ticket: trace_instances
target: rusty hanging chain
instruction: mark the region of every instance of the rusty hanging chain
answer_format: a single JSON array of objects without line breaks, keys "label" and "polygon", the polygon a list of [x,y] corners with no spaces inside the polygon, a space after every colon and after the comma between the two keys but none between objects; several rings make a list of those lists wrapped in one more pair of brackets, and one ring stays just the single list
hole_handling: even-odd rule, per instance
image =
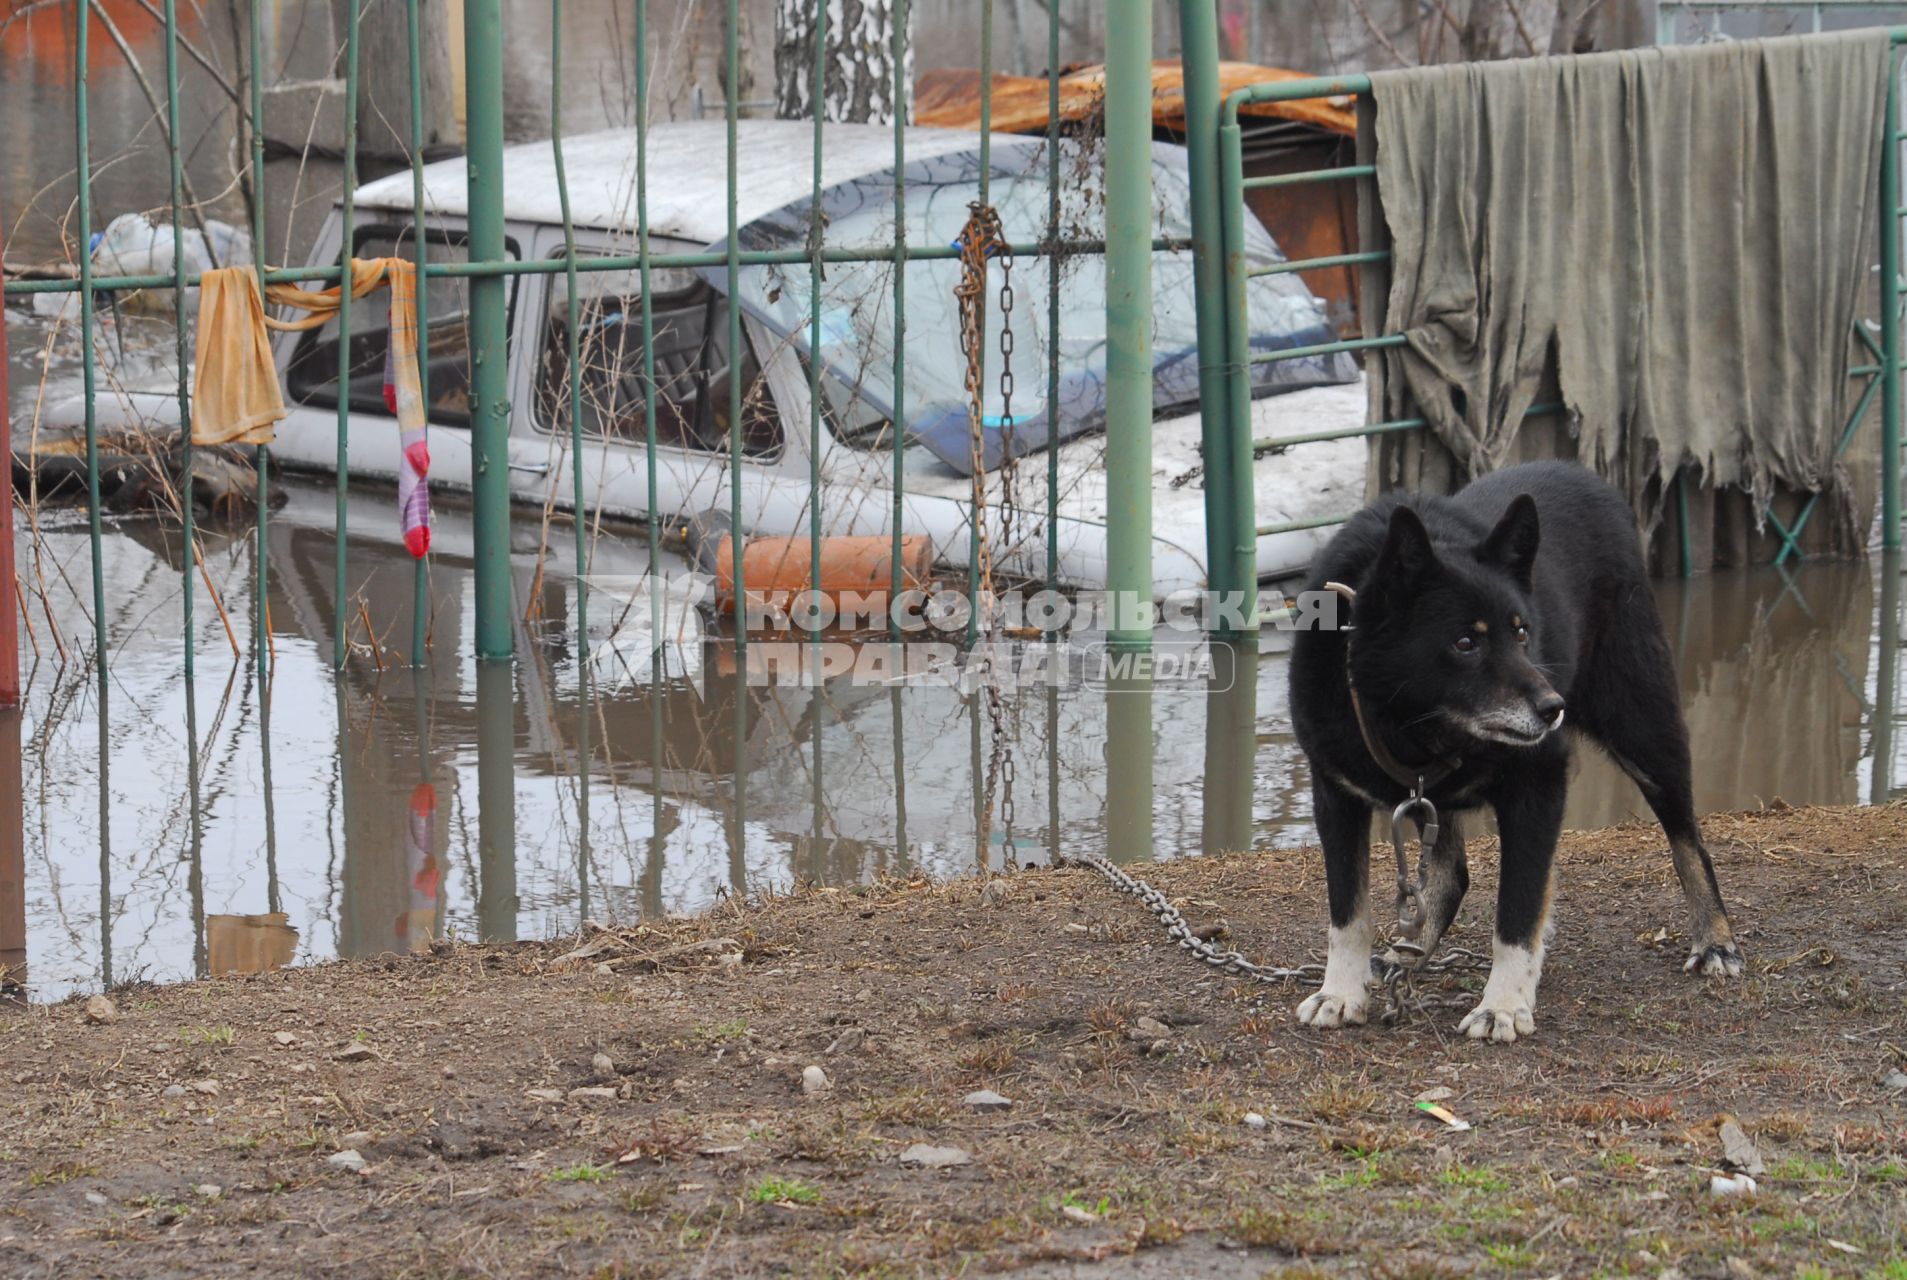
[{"label": "rusty hanging chain", "polygon": [[[992,206],[971,202],[969,219],[957,243],[961,252],[961,277],[954,290],[959,304],[969,421],[976,562],[971,568],[978,586],[978,597],[987,613],[985,630],[990,639],[997,635],[998,611],[994,607],[994,547],[988,526],[987,461],[984,378],[985,320],[989,259],[1001,258],[1003,270],[1000,390],[1004,399],[1003,422],[1009,425],[1014,384],[1010,358],[1014,343],[1010,314],[1014,299],[1011,281],[1012,259],[997,212]],[[997,678],[989,671],[985,693],[991,730],[989,757],[982,792],[980,841],[983,849],[990,846],[995,796],[1005,782],[1001,806],[1003,866],[1010,861],[1014,802],[1012,794],[1013,766],[1008,746],[1004,701]],[[1003,540],[1009,547],[1015,502],[1011,476],[1011,439],[1005,441],[1008,473],[1003,475],[1002,514]]]},{"label": "rusty hanging chain", "polygon": [[987,503],[984,428],[984,398],[983,373],[987,262],[1004,242],[997,210],[975,201],[969,205],[970,217],[957,242],[960,252],[961,274],[954,291],[959,307],[969,421],[972,476],[972,503],[978,548],[977,562],[970,567],[984,597],[992,591],[991,549],[985,520]]}]

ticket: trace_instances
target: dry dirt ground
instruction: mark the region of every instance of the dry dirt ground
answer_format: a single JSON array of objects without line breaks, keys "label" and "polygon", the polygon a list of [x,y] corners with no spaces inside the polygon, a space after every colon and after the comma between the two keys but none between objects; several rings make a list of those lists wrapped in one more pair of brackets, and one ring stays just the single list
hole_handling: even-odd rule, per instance
[{"label": "dry dirt ground", "polygon": [[[1735,983],[1682,976],[1682,911],[1659,832],[1635,827],[1565,837],[1556,931],[1533,1039],[1502,1047],[1455,1038],[1450,1009],[1331,1034],[1295,1024],[1296,991],[1215,975],[1167,947],[1139,906],[1080,870],[1017,874],[987,897],[975,882],[813,892],[630,933],[509,947],[439,946],[440,953],[116,993],[117,1019],[91,1024],[80,1001],[0,1014],[9,1093],[0,1127],[0,1274],[31,1275],[911,1275],[1852,1276],[1907,1280],[1907,1094],[1887,1081],[1907,1066],[1907,807],[1724,815],[1706,823],[1751,968]],[[1201,924],[1224,917],[1246,953],[1291,962],[1322,943],[1322,874],[1314,851],[1181,860],[1146,871]],[[1757,1194],[1720,1198],[1709,1189],[1732,1115],[1764,1161]],[[1495,851],[1472,847],[1478,881],[1452,943],[1486,946]],[[916,1143],[959,1148],[972,1162],[943,1170],[907,1167],[901,1154]],[[1433,1088],[1471,1129],[1458,1133],[1412,1106]],[[984,1087],[1013,1099],[1010,1110],[978,1113],[963,1100]],[[821,1066],[832,1087],[804,1094],[808,1066]]]}]

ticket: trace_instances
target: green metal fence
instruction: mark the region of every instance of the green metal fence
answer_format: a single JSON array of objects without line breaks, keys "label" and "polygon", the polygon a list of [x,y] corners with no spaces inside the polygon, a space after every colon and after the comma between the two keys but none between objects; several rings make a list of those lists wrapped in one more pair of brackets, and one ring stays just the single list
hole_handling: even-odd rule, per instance
[{"label": "green metal fence", "polygon": [[[1430,429],[1424,417],[1380,421],[1355,428],[1256,440],[1251,439],[1249,366],[1337,352],[1379,351],[1409,345],[1406,334],[1387,333],[1252,355],[1244,311],[1246,282],[1251,276],[1350,265],[1368,267],[1389,262],[1390,250],[1376,249],[1294,260],[1248,271],[1242,250],[1246,190],[1328,182],[1357,182],[1366,207],[1379,206],[1375,166],[1366,164],[1246,178],[1239,110],[1250,103],[1367,96],[1372,90],[1369,75],[1269,82],[1240,89],[1225,98],[1218,126],[1219,202],[1224,220],[1226,431],[1208,455],[1208,483],[1220,483],[1213,473],[1222,464],[1240,491],[1230,506],[1233,511],[1251,512],[1251,461],[1258,454],[1299,444]],[[1835,459],[1845,454],[1878,396],[1881,403],[1879,448],[1883,544],[1890,551],[1900,547],[1901,312],[1900,239],[1900,146],[1907,138],[1900,125],[1898,58],[1889,78],[1880,169],[1879,340],[1857,320],[1852,334],[1872,354],[1874,362],[1852,366],[1849,376],[1863,380],[1863,388],[1837,442]],[[1770,509],[1762,512],[1781,539],[1776,564],[1801,554],[1798,540],[1816,508],[1819,495],[1809,495],[1789,523]],[[1214,558],[1212,581],[1239,582],[1254,571],[1249,539],[1239,535],[1232,544],[1235,558],[1227,567]],[[1686,577],[1693,569],[1685,473],[1677,481],[1681,573]],[[1256,527],[1257,537],[1343,523],[1353,512],[1332,517]],[[1553,415],[1565,410],[1558,402],[1531,405],[1525,418]],[[1907,40],[1907,27],[1891,30],[1895,51]],[[1188,129],[1193,125],[1188,69]]]},{"label": "green metal fence", "polygon": [[[635,0],[634,251],[579,256],[563,150],[563,0],[550,0],[552,65],[549,122],[565,249],[559,257],[517,257],[505,248],[502,0],[466,0],[464,8],[469,251],[467,261],[431,261],[424,169],[425,120],[419,0],[404,0],[409,43],[410,249],[416,267],[418,348],[430,351],[429,280],[468,280],[476,653],[480,704],[507,718],[512,690],[491,666],[511,656],[508,290],[512,277],[561,275],[567,287],[567,404],[578,644],[587,646],[593,512],[583,470],[579,275],[634,271],[640,282],[643,404],[650,563],[659,560],[668,512],[660,504],[652,278],[663,269],[712,269],[724,272],[731,301],[743,268],[766,265],[809,266],[809,350],[821,347],[823,269],[839,263],[890,264],[895,397],[889,429],[893,442],[891,591],[903,590],[908,263],[959,258],[959,245],[909,243],[906,227],[908,122],[904,104],[893,119],[894,232],[891,243],[874,248],[830,245],[822,212],[829,4],[815,0],[811,215],[807,244],[795,249],[744,249],[737,211],[737,130],[741,107],[732,93],[726,105],[727,238],[715,251],[660,252],[650,242],[649,4]],[[1112,405],[1108,452],[1122,517],[1113,533],[1111,586],[1150,599],[1148,265],[1154,249],[1185,244],[1154,240],[1150,225],[1150,0],[1115,0],[1121,10],[1108,95],[1110,207],[1106,240],[1065,239],[1061,219],[1060,20],[1049,5],[1050,118],[1046,136],[1048,199],[1044,225],[1007,225],[1003,250],[1022,260],[1105,253],[1121,301],[1111,365],[1126,401]],[[184,253],[187,210],[179,85],[181,34],[175,0],[163,0],[171,273],[101,275],[84,241],[95,220],[89,97],[91,0],[73,0],[78,248],[73,279],[7,280],[6,297],[65,292],[78,295],[93,623],[102,769],[107,755],[111,654],[102,545],[101,441],[94,335],[97,301],[133,290],[169,289],[173,295],[180,446],[169,484],[184,539],[184,644],[193,849],[200,843],[197,709],[193,688],[195,583],[191,359],[187,294],[201,283]],[[357,246],[361,5],[344,7],[341,225],[344,263],[267,266],[264,81],[258,5],[246,20],[248,97],[240,137],[249,134],[249,223],[259,284],[339,285],[332,656],[342,670],[352,654],[348,579],[352,340],[355,321],[349,264]],[[1044,586],[1058,586],[1061,279],[1050,270],[1047,306]],[[271,447],[258,446],[254,601],[249,658],[262,691],[268,688],[273,660],[268,598]],[[730,568],[737,597],[747,592],[742,474],[745,421],[743,361],[730,359],[727,384]],[[481,841],[486,853],[513,838],[510,734],[480,736]],[[809,378],[809,582],[819,583],[823,547],[821,361],[810,358]],[[980,200],[988,201],[993,3],[981,6]],[[416,667],[430,661],[427,558],[416,562],[409,660]],[[735,699],[734,848],[745,825],[749,702]],[[895,0],[891,55],[895,103],[908,103],[908,0]],[[724,0],[726,84],[740,84],[740,0]],[[1216,250],[1209,207],[1200,209],[1199,268],[1215,277]],[[727,307],[728,351],[744,349],[741,307]],[[265,775],[270,775],[270,696],[260,696]],[[581,742],[589,758],[588,664],[584,661]],[[587,860],[587,767],[581,770],[582,857]],[[660,584],[650,598],[652,636],[663,634]],[[979,618],[983,582],[971,574],[970,611]],[[747,631],[738,625],[733,640],[738,664],[746,661]],[[991,814],[979,812],[977,838],[985,855]],[[973,479],[976,500],[994,481],[982,470]],[[1197,0],[1182,0],[1189,21],[1206,12]],[[652,737],[662,740],[662,703],[656,701]],[[101,827],[107,830],[108,793],[101,787]],[[1120,638],[1144,644],[1149,625]],[[819,780],[820,717],[812,740]],[[975,518],[970,533],[975,550],[985,531]]]}]

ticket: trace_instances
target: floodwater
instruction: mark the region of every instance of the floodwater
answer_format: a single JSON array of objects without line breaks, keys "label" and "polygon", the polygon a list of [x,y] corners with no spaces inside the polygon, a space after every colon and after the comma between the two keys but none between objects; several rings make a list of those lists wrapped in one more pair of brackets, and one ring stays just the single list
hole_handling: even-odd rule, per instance
[{"label": "floodwater", "polygon": [[[255,564],[250,525],[206,535],[207,571],[221,607],[197,584],[195,677],[185,681],[178,531],[147,516],[111,520],[104,543],[110,648],[105,696],[89,663],[89,545],[81,513],[47,511],[19,550],[36,645],[16,747],[24,800],[24,866],[4,869],[5,960],[41,999],[130,979],[156,980],[419,948],[438,938],[524,939],[562,933],[586,918],[628,922],[812,882],[844,886],[916,869],[942,877],[1071,851],[1131,847],[1149,817],[1154,856],[1310,842],[1308,773],[1290,735],[1280,637],[1243,660],[1221,650],[1209,680],[1131,688],[1040,688],[1005,699],[999,733],[1014,776],[1014,824],[1002,832],[1003,768],[986,697],[951,688],[864,685],[842,676],[818,688],[756,687],[736,678],[732,650],[711,643],[700,682],[581,684],[569,531],[519,522],[512,576],[518,662],[513,670],[471,659],[472,596],[466,515],[442,503],[428,586],[429,664],[409,668],[414,566],[394,536],[393,495],[359,484],[350,507],[351,656],[341,677],[332,674],[333,491],[298,480],[268,525],[271,679],[261,687],[250,637]],[[1899,577],[1841,563],[1658,583],[1696,739],[1697,800],[1702,810],[1884,799],[1906,779],[1893,742]],[[1567,820],[1580,828],[1645,816],[1633,787],[1585,752]],[[647,535],[628,529],[603,531],[597,571],[641,572]],[[616,629],[624,605],[603,592],[591,594],[591,644]],[[994,819],[982,844],[976,807],[994,779]]]}]

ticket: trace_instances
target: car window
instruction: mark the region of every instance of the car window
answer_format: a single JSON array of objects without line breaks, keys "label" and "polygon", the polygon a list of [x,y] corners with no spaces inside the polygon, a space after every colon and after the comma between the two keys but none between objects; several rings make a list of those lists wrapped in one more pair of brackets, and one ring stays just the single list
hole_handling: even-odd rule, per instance
[{"label": "car window", "polygon": [[[656,439],[661,446],[721,453],[729,449],[731,417],[728,300],[690,272],[657,268],[651,275]],[[585,434],[639,443],[647,439],[640,275],[631,269],[578,272],[579,334],[582,428]],[[546,430],[567,434],[570,426],[568,281],[560,274],[552,277],[537,395],[537,422]],[[782,436],[773,398],[751,342],[744,333],[741,369],[743,392],[742,448],[744,456],[760,458],[776,453]]]},{"label": "car window", "polygon": [[[430,422],[467,427],[470,416],[470,348],[468,328],[468,279],[433,277],[426,282],[427,296],[420,301],[427,332],[425,369]],[[352,303],[348,402],[354,412],[388,415],[383,389],[388,340],[388,292],[380,289]],[[336,406],[339,356],[338,324],[335,317],[321,327],[300,337],[287,371],[286,386],[293,401],[310,406]],[[401,227],[369,226],[356,230],[356,258],[400,257],[414,260],[411,225]],[[462,230],[429,229],[427,250],[430,263],[459,263],[469,261],[467,238]],[[506,254],[513,259],[520,255],[515,241],[506,241]],[[513,307],[516,287],[514,278],[508,278],[509,304]]]}]

